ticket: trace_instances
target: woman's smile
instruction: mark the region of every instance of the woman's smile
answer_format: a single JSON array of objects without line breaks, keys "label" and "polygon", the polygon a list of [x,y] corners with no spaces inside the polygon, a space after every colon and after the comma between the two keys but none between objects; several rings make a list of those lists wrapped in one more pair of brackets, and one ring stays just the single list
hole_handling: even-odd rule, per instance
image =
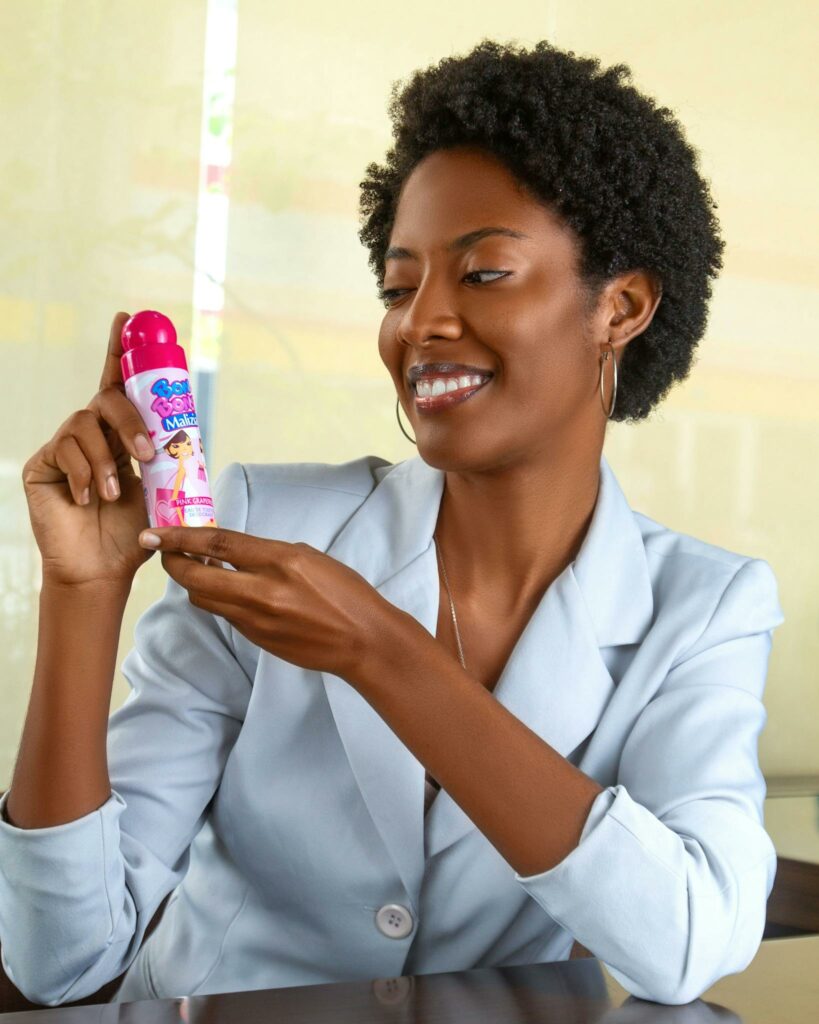
[{"label": "woman's smile", "polygon": [[468,386],[446,391],[440,394],[427,395],[417,394],[417,388],[425,383],[420,381],[413,390],[415,408],[420,413],[431,413],[441,411],[463,403],[481,391],[494,380],[493,376],[484,381]]}]

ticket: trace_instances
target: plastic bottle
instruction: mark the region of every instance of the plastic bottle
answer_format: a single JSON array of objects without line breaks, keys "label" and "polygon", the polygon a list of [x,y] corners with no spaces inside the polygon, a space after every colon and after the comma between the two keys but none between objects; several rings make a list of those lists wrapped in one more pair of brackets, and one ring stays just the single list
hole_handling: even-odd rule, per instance
[{"label": "plastic bottle", "polygon": [[126,395],[138,409],[148,429],[155,451],[154,459],[139,465],[150,526],[216,526],[214,506],[206,469],[204,453],[184,349],[177,343],[176,330],[168,317],[152,309],[135,313],[123,326],[121,334],[122,348],[121,366]]}]

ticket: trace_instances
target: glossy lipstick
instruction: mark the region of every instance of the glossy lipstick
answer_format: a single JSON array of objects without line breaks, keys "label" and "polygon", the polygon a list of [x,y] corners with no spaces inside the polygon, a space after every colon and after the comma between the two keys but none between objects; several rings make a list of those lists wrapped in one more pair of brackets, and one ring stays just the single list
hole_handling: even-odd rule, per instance
[{"label": "glossy lipstick", "polygon": [[413,392],[416,411],[420,413],[431,413],[441,411],[468,400],[492,381],[492,376],[485,381],[477,385],[455,391],[447,392],[437,396],[423,397]]}]

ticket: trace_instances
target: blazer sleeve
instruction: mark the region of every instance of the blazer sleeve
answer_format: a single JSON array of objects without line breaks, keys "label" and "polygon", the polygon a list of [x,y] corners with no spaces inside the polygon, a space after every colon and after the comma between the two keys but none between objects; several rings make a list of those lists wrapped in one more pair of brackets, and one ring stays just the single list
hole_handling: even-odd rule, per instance
[{"label": "blazer sleeve", "polygon": [[783,621],[774,574],[766,561],[749,558],[732,577],[698,641],[671,668],[655,696],[639,714],[622,749],[617,782],[596,796],[577,846],[558,865],[538,875],[514,877],[557,922],[602,961],[613,977],[635,997],[678,1006],[695,999],[720,978],[744,970],[757,953],[764,929],[767,903],[776,873],[776,850],[764,827],[763,809],[766,787],[758,762],[758,738],[768,716],[762,701],[773,630]]},{"label": "blazer sleeve", "polygon": [[[14,827],[0,813],[0,940],[6,974],[29,1000],[51,1006],[84,998],[124,972],[135,958],[147,927],[163,898],[182,880],[188,868],[190,843],[200,829],[245,715],[252,684],[236,658],[232,628],[224,619],[191,605],[187,591],[168,576],[165,593],[136,622],[134,643],[121,668],[132,689],[124,703],[109,719],[107,743],[111,796],[100,808],[76,820],[53,827],[26,829]],[[221,472],[214,485],[216,520],[221,527],[244,531],[247,518],[248,489],[242,464],[232,463]]]}]

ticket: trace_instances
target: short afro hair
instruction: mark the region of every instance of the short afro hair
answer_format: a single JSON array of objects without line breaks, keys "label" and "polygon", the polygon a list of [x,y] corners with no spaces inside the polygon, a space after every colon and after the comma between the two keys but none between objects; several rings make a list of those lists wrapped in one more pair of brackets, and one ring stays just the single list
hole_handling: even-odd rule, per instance
[{"label": "short afro hair", "polygon": [[624,348],[620,362],[614,420],[642,420],[664,398],[674,382],[687,377],[697,343],[705,331],[712,279],[720,272],[724,247],[708,185],[698,171],[698,156],[669,107],[661,107],[630,84],[631,69],[622,63],[601,71],[599,59],[577,56],[541,40],[530,50],[485,39],[465,56],[450,57],[415,73],[399,93],[400,81],[393,83],[389,105],[394,141],[383,166],[370,162],[360,186],[360,240],[369,250],[369,262],[381,290],[385,277],[384,260],[402,186],[414,167],[432,151],[459,146],[479,146],[503,162],[532,197],[556,213],[580,237],[579,273],[589,312],[593,311],[605,283],[623,272],[640,269],[653,274],[662,287],[662,298],[648,327]]}]

